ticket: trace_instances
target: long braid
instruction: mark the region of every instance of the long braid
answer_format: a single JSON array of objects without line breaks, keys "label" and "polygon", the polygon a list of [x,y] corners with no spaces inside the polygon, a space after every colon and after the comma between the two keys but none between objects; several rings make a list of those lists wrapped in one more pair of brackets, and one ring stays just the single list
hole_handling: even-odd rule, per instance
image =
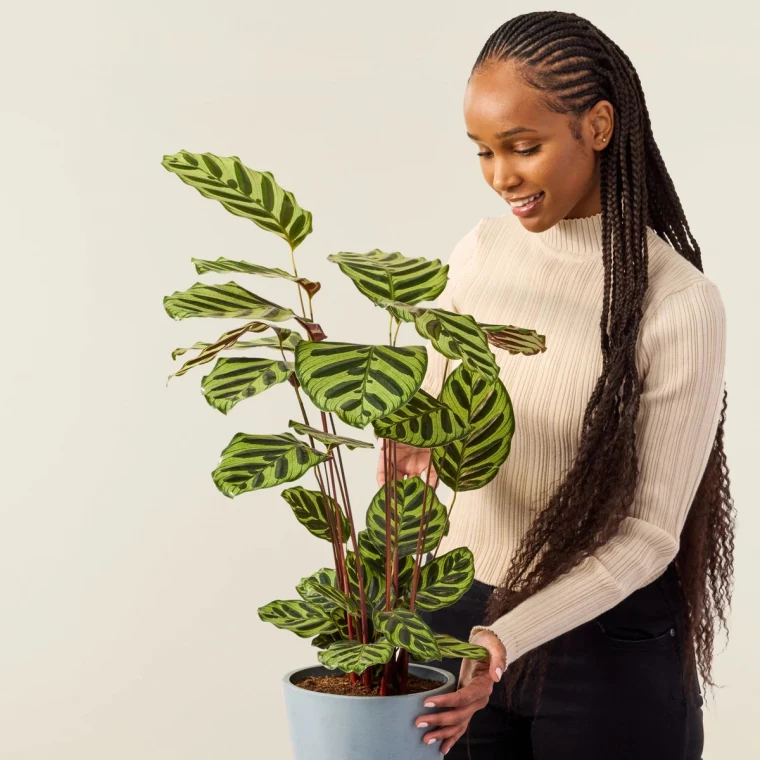
[{"label": "long braid", "polygon": [[[487,625],[577,565],[615,535],[633,500],[639,472],[633,427],[639,410],[641,388],[635,361],[635,350],[648,282],[647,225],[702,272],[701,252],[691,233],[680,202],[653,135],[641,83],[631,61],[620,48],[590,22],[572,13],[548,11],[518,15],[502,25],[486,41],[473,67],[473,74],[505,60],[514,64],[527,85],[541,92],[542,105],[556,113],[570,114],[574,137],[580,140],[579,118],[602,98],[613,103],[616,119],[611,143],[600,154],[600,179],[604,286],[600,335],[603,369],[586,407],[577,458],[523,537],[503,580],[488,601]],[[733,584],[734,511],[723,443],[727,393],[724,388],[723,409],[710,457],[684,526],[675,565],[684,602],[687,645],[685,678],[698,667],[703,682],[713,688],[712,665],[716,620],[726,631]],[[538,702],[546,669],[546,648],[538,647],[511,664],[503,680],[509,705],[516,685],[539,664]]]}]

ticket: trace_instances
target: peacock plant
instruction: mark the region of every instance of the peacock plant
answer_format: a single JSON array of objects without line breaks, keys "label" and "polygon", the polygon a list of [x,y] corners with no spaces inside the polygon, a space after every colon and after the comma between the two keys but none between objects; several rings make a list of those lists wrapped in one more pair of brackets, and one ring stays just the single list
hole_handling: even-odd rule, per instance
[{"label": "peacock plant", "polygon": [[[417,612],[451,606],[470,588],[474,577],[473,553],[464,546],[437,556],[458,492],[481,488],[493,479],[508,456],[515,425],[511,401],[488,343],[514,354],[532,355],[545,350],[544,336],[526,328],[479,323],[473,316],[419,304],[436,299],[447,285],[448,264],[376,249],[366,253],[340,252],[328,256],[364,296],[389,315],[389,344],[360,344],[331,341],[314,318],[313,301],[322,286],[298,274],[294,252],[312,231],[312,214],[298,204],[293,194],[279,186],[271,172],[251,170],[237,158],[181,151],[163,158],[162,165],[204,196],[283,239],[290,249],[291,271],[220,257],[214,261],[192,258],[197,273],[227,272],[293,281],[298,294],[300,313],[272,302],[231,281],[224,284],[197,284],[164,298],[165,311],[175,320],[201,317],[243,319],[245,323],[223,333],[216,342],[175,349],[171,357],[198,350],[172,377],[215,360],[212,370],[200,380],[203,395],[211,406],[225,414],[242,401],[286,381],[292,386],[302,421],[290,420],[286,431],[275,433],[237,433],[223,450],[212,476],[216,486],[227,498],[295,481],[313,471],[317,487],[291,486],[281,492],[296,518],[314,537],[330,542],[335,566],[319,569],[296,585],[297,599],[277,600],[258,608],[260,619],[313,641],[320,662],[329,669],[340,669],[369,690],[380,680],[380,695],[407,693],[408,660],[424,663],[448,657],[480,659],[488,650],[431,630]],[[342,450],[375,449],[375,443],[337,432],[335,417],[352,428],[373,428],[374,436],[382,440],[385,481],[368,504],[364,529],[358,530],[349,492]],[[427,449],[440,480],[454,492],[448,510],[426,477],[393,478],[397,444]],[[443,381],[437,398],[421,388],[427,371],[429,347],[446,357]],[[401,324],[410,323],[427,345],[396,345]],[[280,357],[220,356],[222,351],[275,350]],[[310,422],[306,399],[318,410],[319,427]],[[448,373],[450,360],[459,364]]]}]

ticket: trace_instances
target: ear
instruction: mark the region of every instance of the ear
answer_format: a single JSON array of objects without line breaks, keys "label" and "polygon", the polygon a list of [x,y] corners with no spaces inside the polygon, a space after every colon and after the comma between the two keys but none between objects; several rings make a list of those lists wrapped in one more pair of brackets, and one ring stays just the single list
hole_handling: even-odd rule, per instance
[{"label": "ear", "polygon": [[608,100],[600,100],[593,106],[588,115],[592,130],[592,146],[596,149],[600,150],[608,146],[611,142],[614,129],[614,107]]}]

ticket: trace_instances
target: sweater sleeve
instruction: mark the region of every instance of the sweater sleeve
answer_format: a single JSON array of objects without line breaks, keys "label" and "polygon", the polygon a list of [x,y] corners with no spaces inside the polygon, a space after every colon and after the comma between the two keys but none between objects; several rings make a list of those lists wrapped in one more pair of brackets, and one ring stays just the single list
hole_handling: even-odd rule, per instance
[{"label": "sweater sleeve", "polygon": [[635,429],[639,466],[639,476],[632,505],[617,534],[592,555],[488,626],[480,625],[471,628],[470,637],[484,628],[496,634],[506,647],[508,664],[527,652],[609,610],[637,589],[659,577],[677,554],[682,529],[712,449],[722,408],[726,343],[726,314],[717,285],[708,280],[701,280],[665,297],[651,317],[642,323],[642,349],[649,364],[643,383]]},{"label": "sweater sleeve", "polygon": [[[457,294],[461,291],[463,271],[471,264],[477,248],[479,231],[486,218],[481,218],[476,225],[465,234],[455,245],[449,257],[448,264],[448,281],[444,290],[433,303],[435,307],[454,312],[461,313],[457,303]],[[428,364],[425,377],[420,388],[436,398],[440,393],[446,361],[446,357],[441,354],[432,346],[432,342],[428,339],[424,342],[428,355]],[[447,374],[451,373],[458,362],[450,359]]]}]

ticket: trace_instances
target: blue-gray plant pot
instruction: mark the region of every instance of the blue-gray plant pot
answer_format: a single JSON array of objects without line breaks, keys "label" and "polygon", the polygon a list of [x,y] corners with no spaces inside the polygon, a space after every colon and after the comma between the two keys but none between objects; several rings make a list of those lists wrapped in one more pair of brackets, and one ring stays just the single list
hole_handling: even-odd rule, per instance
[{"label": "blue-gray plant pot", "polygon": [[440,753],[441,741],[429,746],[422,743],[422,736],[428,729],[417,728],[414,721],[418,715],[440,711],[446,708],[424,708],[423,703],[434,695],[455,691],[457,678],[448,671],[426,665],[409,663],[409,673],[422,678],[441,681],[441,687],[413,694],[375,697],[335,695],[307,690],[294,684],[308,677],[342,673],[340,669],[330,670],[321,665],[298,668],[287,673],[283,678],[284,694],[294,760],[434,760],[444,756]]}]

